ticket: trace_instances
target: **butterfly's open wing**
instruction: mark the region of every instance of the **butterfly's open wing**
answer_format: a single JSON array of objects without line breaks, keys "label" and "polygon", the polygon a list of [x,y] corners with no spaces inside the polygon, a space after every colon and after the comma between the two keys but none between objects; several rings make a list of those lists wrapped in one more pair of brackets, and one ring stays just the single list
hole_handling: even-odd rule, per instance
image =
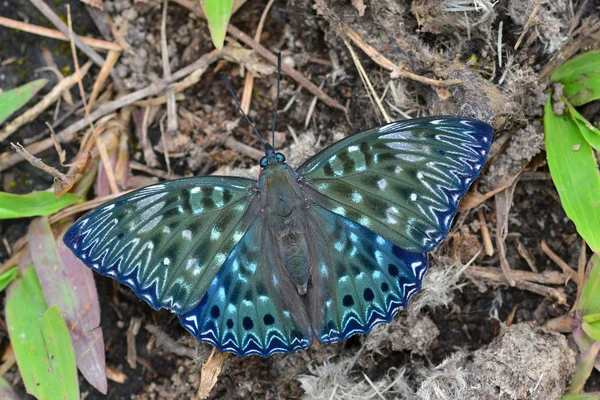
[{"label": "butterfly's open wing", "polygon": [[318,231],[320,244],[318,254],[318,268],[313,268],[311,272],[312,287],[309,293],[309,311],[313,330],[317,339],[323,343],[342,341],[357,333],[368,333],[377,323],[390,322],[400,307],[405,307],[410,297],[420,289],[422,279],[427,267],[427,253],[409,253],[359,224],[319,206],[310,207],[311,221],[314,221],[313,231]]},{"label": "butterfly's open wing", "polygon": [[255,195],[256,180],[227,177],[200,177],[182,179],[149,186],[127,194],[105,204],[82,217],[64,234],[64,242],[87,266],[100,273],[109,276],[130,287],[154,308],[167,308],[180,315],[190,311],[198,304],[219,270],[252,222],[253,214],[245,212]]},{"label": "butterfly's open wing", "polygon": [[188,313],[180,316],[181,324],[201,341],[209,342],[222,351],[229,351],[241,356],[256,354],[266,357],[274,353],[281,352],[289,353],[309,346],[312,339],[306,308],[294,285],[284,273],[283,267],[276,268],[277,259],[269,248],[269,243],[272,239],[269,235],[269,229],[263,226],[263,220],[256,220],[232,252],[214,279],[199,305]]},{"label": "butterfly's open wing", "polygon": [[307,196],[326,209],[366,227],[407,251],[422,254],[431,250],[447,235],[459,201],[481,170],[487,157],[493,131],[490,125],[477,120],[449,117],[433,117],[396,122],[345,138],[315,155],[298,168],[297,172],[306,188]]}]

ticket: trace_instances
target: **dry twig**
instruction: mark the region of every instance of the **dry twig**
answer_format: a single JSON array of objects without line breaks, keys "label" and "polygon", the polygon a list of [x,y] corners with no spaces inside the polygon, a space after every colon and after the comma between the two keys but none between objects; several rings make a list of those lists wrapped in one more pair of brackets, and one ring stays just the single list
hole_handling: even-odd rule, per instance
[{"label": "dry twig", "polygon": [[566,273],[570,276],[570,277],[577,285],[581,285],[582,281],[578,273],[574,270],[563,260],[555,253],[548,247],[545,241],[541,241],[541,250],[553,261]]},{"label": "dry twig", "polygon": [[217,381],[219,375],[221,371],[223,363],[229,355],[229,353],[222,353],[213,348],[213,349],[207,360],[203,366],[201,372],[201,378],[198,393],[198,397],[201,399],[207,399]]},{"label": "dry twig", "polygon": [[[244,112],[248,115],[252,96],[253,86],[255,75],[254,71],[247,71],[244,86],[241,102],[241,107]],[[275,0],[270,0],[267,4],[264,9],[260,19],[254,37],[255,42],[260,44],[260,39],[266,18],[271,7]]]},{"label": "dry twig", "polygon": [[[59,31],[10,19],[0,16],[0,25],[3,26],[46,37],[66,41],[70,40],[66,35]],[[89,46],[101,50],[112,51],[123,51],[120,45],[110,42],[93,38],[80,37],[81,41]]]}]

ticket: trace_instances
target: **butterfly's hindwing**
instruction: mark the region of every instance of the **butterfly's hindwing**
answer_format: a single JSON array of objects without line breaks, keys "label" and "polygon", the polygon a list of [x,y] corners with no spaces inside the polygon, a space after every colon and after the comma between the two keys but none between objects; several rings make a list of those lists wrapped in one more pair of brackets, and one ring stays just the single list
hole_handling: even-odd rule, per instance
[{"label": "butterfly's hindwing", "polygon": [[256,181],[240,178],[201,177],[183,179],[149,186],[122,196],[88,213],[74,224],[65,234],[64,242],[86,265],[100,273],[111,277],[129,286],[155,309],[165,307],[177,314],[185,313],[195,307],[231,251],[243,236],[251,220],[248,215],[243,219],[249,204],[255,193]]},{"label": "butterfly's hindwing", "polygon": [[427,268],[427,256],[423,253],[407,253],[382,237],[357,223],[336,214],[321,207],[316,206],[311,208],[315,221],[319,221],[326,242],[322,243],[318,268],[313,268],[312,279],[313,286],[309,297],[310,309],[315,315],[311,318],[317,339],[324,343],[342,341],[357,333],[367,333],[377,324],[390,321],[397,312],[400,307],[405,307],[412,295],[419,290],[423,276]]},{"label": "butterfly's hindwing", "polygon": [[483,167],[491,142],[492,128],[487,124],[471,119],[437,117],[396,122],[351,136],[332,145],[305,162],[297,172],[317,203],[337,214],[356,222],[383,236],[406,251],[421,253],[430,251],[446,236],[460,200]]},{"label": "butterfly's hindwing", "polygon": [[304,304],[292,282],[284,274],[283,266],[276,267],[277,261],[266,244],[270,239],[266,234],[267,230],[262,226],[263,220],[257,220],[252,225],[230,255],[214,279],[199,305],[193,310],[179,317],[182,325],[201,341],[211,343],[220,350],[232,352],[240,356],[256,354],[266,357],[277,352],[289,353],[309,346],[312,338]]}]

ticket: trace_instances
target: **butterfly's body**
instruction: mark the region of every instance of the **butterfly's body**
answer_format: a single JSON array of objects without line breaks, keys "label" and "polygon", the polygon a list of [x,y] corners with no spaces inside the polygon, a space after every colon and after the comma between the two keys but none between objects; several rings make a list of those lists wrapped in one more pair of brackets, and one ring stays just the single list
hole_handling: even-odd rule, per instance
[{"label": "butterfly's body", "polygon": [[153,185],[125,195],[91,211],[74,224],[65,235],[64,241],[88,266],[127,285],[154,308],[168,308],[178,315],[183,326],[199,339],[241,356],[256,354],[264,356],[307,348],[314,338],[323,343],[341,341],[357,333],[366,333],[379,323],[388,322],[418,289],[427,268],[427,253],[446,237],[459,202],[484,165],[491,142],[492,127],[477,120],[448,117],[434,117],[397,122],[350,136],[321,151],[295,170],[286,165],[284,156],[266,145],[266,155],[261,162],[263,169],[258,181],[232,177],[195,177]]}]

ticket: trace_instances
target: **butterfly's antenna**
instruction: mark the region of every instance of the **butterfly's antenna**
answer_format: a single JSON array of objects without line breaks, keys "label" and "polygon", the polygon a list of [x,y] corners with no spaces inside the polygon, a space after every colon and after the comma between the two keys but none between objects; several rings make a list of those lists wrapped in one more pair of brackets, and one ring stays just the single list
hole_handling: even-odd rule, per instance
[{"label": "butterfly's antenna", "polygon": [[275,141],[275,134],[276,122],[278,111],[278,107],[280,91],[281,69],[281,54],[279,51],[278,56],[278,66],[277,87],[277,92],[276,101],[272,126],[272,144],[274,147]]},{"label": "butterfly's antenna", "polygon": [[239,110],[245,118],[250,126],[257,136],[262,144],[265,148],[265,150],[269,148],[268,144],[264,140],[242,108],[235,94],[232,89],[230,84],[225,74],[221,71],[221,76],[225,83]]}]

